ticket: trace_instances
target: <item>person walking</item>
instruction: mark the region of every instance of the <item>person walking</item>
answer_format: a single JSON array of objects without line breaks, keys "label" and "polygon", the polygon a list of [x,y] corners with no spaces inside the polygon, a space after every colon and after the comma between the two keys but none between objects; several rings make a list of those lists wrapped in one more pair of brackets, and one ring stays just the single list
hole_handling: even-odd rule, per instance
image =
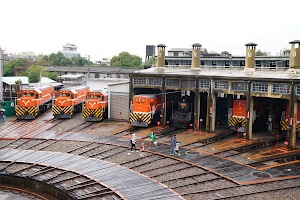
[{"label": "person walking", "polygon": [[171,144],[170,142],[171,150],[170,155],[175,155],[175,152],[176,142],[177,144],[176,139],[176,135],[173,135],[171,139]]},{"label": "person walking", "polygon": [[179,142],[176,142],[175,151],[176,155],[179,156],[180,156],[179,147]]},{"label": "person walking", "polygon": [[149,149],[153,149],[153,147],[151,146],[156,145],[157,146],[156,138],[156,134],[153,132],[151,132],[150,135],[151,143],[150,141]]},{"label": "person walking", "polygon": [[133,147],[136,152],[136,147],[137,135],[136,137],[135,133],[132,134],[131,143],[131,148],[130,149],[132,153],[133,149]]},{"label": "person walking", "polygon": [[141,150],[140,157],[144,157],[144,154],[145,146],[143,142],[141,145]]},{"label": "person walking", "polygon": [[4,122],[4,112],[2,108],[0,110],[0,121],[3,122]]}]

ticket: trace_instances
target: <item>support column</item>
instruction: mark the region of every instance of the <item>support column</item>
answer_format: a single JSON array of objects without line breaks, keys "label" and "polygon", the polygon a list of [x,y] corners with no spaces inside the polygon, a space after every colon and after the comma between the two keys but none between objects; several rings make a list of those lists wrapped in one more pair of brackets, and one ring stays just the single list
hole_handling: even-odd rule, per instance
[{"label": "support column", "polygon": [[194,110],[194,131],[198,131],[199,129],[200,112],[200,102],[199,85],[199,78],[197,78],[196,81],[195,99],[194,102],[195,109]]},{"label": "support column", "polygon": [[288,130],[288,148],[291,149],[296,149],[296,125],[297,118],[298,104],[297,98],[295,101],[294,94],[294,84],[292,83],[290,87],[291,87],[290,97],[289,102],[288,114],[289,118],[288,123],[289,123]]},{"label": "support column", "polygon": [[252,132],[253,114],[253,107],[254,101],[252,96],[251,95],[251,81],[249,80],[247,84],[246,102],[246,111],[245,122],[246,120],[245,128],[246,138],[247,140],[251,140],[252,138]]},{"label": "support column", "polygon": [[[130,90],[129,95],[129,108],[130,112],[134,112],[133,111],[133,101],[134,93],[133,82],[133,78],[131,74],[130,76],[130,86],[129,84],[130,89],[129,92]],[[130,117],[130,113],[129,114],[129,119]]]},{"label": "support column", "polygon": [[211,122],[210,117],[211,119],[210,115],[211,115],[210,111],[211,103],[211,99],[210,101],[211,95],[209,91],[208,90],[207,99],[207,110],[206,114],[207,112],[206,117],[206,131],[210,133],[211,132],[210,127],[210,120]]},{"label": "support column", "polygon": [[290,144],[289,148],[294,150],[295,148],[296,150],[296,139],[297,141],[296,134],[297,130],[296,129],[297,123],[297,119],[298,105],[298,101],[296,101],[298,100],[294,101],[293,117],[293,124],[292,124],[290,137],[289,144]]},{"label": "support column", "polygon": [[211,125],[210,123],[211,130],[210,128],[211,132],[215,132],[215,123],[216,119],[215,121],[216,117],[216,94],[214,93],[212,93],[211,100],[212,113],[211,116]]},{"label": "support column", "polygon": [[161,108],[162,110],[161,115],[162,113],[161,123],[164,128],[166,124],[166,106],[167,108],[166,99],[166,90],[165,81],[165,77],[163,77],[162,84],[162,89],[161,102],[163,106]]},{"label": "support column", "polygon": [[249,95],[248,97],[247,95],[246,106],[247,104],[246,121],[246,138],[247,140],[251,140],[252,138],[252,133],[253,117],[253,111],[254,101],[253,97]]}]

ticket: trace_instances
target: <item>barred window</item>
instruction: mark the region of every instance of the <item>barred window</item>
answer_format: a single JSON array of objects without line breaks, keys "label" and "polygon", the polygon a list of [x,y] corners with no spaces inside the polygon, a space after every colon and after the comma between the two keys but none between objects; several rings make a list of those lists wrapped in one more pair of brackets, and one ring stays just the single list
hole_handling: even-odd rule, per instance
[{"label": "barred window", "polygon": [[166,86],[173,87],[179,87],[179,79],[166,79]]},{"label": "barred window", "polygon": [[295,89],[296,95],[296,96],[300,96],[300,85],[296,85],[296,91]]},{"label": "barred window", "polygon": [[268,92],[268,84],[254,83],[252,85],[252,92]]},{"label": "barred window", "polygon": [[231,85],[232,86],[232,90],[237,91],[247,91],[248,87],[247,83],[245,82],[232,82]]},{"label": "barred window", "polygon": [[228,82],[226,81],[216,81],[214,85],[214,88],[217,89],[228,89]]},{"label": "barred window", "polygon": [[147,84],[146,79],[147,78],[134,78],[133,80],[133,84],[136,85],[146,85]]},{"label": "barred window", "polygon": [[199,83],[199,87],[202,88],[210,88],[210,81],[208,80],[200,80]]},{"label": "barred window", "polygon": [[162,84],[162,79],[160,78],[149,78],[148,81],[148,85],[151,86],[161,86]]},{"label": "barred window", "polygon": [[181,82],[181,86],[184,87],[188,87],[195,88],[196,86],[196,81],[194,80],[182,80]]},{"label": "barred window", "polygon": [[273,85],[272,86],[272,91],[273,93],[282,94],[289,94],[290,92],[290,86],[286,84],[275,84]]}]

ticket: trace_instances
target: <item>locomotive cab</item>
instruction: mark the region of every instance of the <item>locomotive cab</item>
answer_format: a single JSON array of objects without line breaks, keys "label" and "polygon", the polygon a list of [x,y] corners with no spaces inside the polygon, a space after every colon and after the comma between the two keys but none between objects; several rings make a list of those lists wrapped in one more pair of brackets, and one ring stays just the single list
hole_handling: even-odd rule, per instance
[{"label": "locomotive cab", "polygon": [[100,121],[105,118],[106,120],[108,113],[107,109],[108,105],[108,96],[105,91],[95,91],[93,92],[89,92],[87,95],[83,110],[82,114],[83,118],[87,121]]},{"label": "locomotive cab", "polygon": [[143,127],[147,127],[151,125],[155,125],[156,122],[160,120],[161,100],[161,96],[156,94],[141,94],[139,95],[135,95],[133,99],[133,101],[130,107],[130,112],[131,110],[130,117],[130,123],[134,126]]},{"label": "locomotive cab", "polygon": [[49,86],[45,86],[43,87],[33,87],[19,91],[18,94],[17,105],[15,109],[16,111],[16,115],[18,119],[34,119],[40,114],[44,112],[49,108],[51,107],[51,101],[53,97],[54,89],[53,87]]}]

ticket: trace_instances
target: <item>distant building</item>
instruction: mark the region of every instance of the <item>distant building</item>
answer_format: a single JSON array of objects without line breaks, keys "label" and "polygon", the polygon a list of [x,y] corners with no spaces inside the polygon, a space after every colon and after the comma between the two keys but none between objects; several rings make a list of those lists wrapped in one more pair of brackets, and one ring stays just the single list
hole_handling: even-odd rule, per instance
[{"label": "distant building", "polygon": [[101,64],[104,65],[110,66],[110,64],[111,60],[108,58],[104,58],[101,60]]},{"label": "distant building", "polygon": [[27,51],[29,52],[22,52],[22,58],[30,58],[35,60],[36,59],[36,55],[31,51]]},{"label": "distant building", "polygon": [[78,47],[74,44],[67,43],[66,45],[63,45],[63,49],[64,50],[60,51],[65,57],[70,58],[78,56],[80,56],[80,54],[77,50]]}]

